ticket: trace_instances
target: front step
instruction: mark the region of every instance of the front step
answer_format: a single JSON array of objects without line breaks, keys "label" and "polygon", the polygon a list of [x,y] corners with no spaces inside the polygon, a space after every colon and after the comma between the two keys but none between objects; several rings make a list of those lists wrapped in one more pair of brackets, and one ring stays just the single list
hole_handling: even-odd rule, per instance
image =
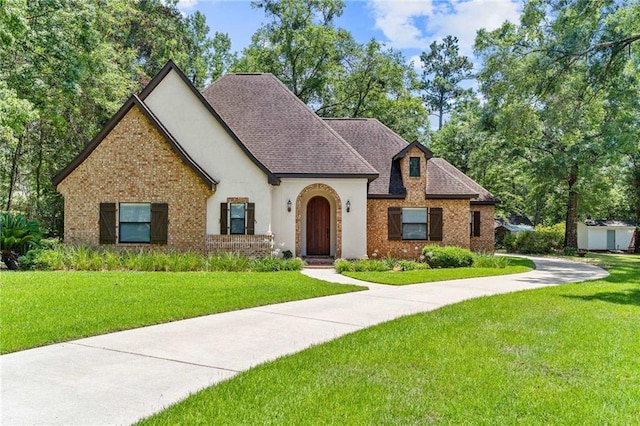
[{"label": "front step", "polygon": [[327,256],[308,256],[303,258],[305,262],[306,266],[304,267],[313,268],[333,268],[335,260],[333,257]]}]

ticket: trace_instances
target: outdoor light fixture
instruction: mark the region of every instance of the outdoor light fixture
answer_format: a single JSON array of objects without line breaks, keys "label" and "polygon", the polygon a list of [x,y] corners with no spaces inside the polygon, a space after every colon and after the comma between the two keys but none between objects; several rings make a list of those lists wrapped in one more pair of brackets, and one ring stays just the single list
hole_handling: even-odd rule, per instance
[{"label": "outdoor light fixture", "polygon": [[348,214],[350,211],[351,204],[349,200],[346,203],[346,210]]},{"label": "outdoor light fixture", "polygon": [[287,205],[287,211],[290,212],[291,212],[292,207],[292,203],[291,200],[288,200]]}]

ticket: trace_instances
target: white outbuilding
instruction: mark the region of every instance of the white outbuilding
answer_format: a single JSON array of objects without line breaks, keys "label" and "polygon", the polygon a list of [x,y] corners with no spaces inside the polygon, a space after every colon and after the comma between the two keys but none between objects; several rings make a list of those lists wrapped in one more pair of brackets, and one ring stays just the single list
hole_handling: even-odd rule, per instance
[{"label": "white outbuilding", "polygon": [[609,220],[592,220],[590,219],[583,222],[578,223],[578,248],[581,250],[618,250],[627,251],[630,247],[636,226],[633,222],[629,221]]}]

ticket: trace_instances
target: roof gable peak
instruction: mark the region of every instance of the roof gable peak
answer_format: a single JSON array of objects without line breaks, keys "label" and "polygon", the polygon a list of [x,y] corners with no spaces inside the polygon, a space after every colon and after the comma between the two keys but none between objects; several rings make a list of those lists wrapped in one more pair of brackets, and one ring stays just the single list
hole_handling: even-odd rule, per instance
[{"label": "roof gable peak", "polygon": [[415,139],[414,141],[410,143],[393,157],[393,160],[397,160],[405,157],[409,150],[416,147],[422,151],[427,159],[433,158],[433,152],[427,148],[427,147]]}]

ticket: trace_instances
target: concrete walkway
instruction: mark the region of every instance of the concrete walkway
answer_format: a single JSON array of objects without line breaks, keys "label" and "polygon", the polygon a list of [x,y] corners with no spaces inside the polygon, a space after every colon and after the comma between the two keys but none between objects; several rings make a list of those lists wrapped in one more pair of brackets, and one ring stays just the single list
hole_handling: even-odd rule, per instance
[{"label": "concrete walkway", "polygon": [[537,288],[563,283],[602,278],[608,275],[604,270],[587,264],[547,258],[534,258],[537,270],[522,274],[403,286],[390,286],[365,283],[337,274],[334,270],[312,269],[303,271],[307,275],[328,281],[366,285],[370,290],[285,303],[202,317],[78,340],[9,354],[0,357],[1,385],[1,421],[2,425],[25,424],[128,424],[156,412],[198,390],[229,378],[256,365],[404,315],[433,310],[445,305],[476,297]]}]

